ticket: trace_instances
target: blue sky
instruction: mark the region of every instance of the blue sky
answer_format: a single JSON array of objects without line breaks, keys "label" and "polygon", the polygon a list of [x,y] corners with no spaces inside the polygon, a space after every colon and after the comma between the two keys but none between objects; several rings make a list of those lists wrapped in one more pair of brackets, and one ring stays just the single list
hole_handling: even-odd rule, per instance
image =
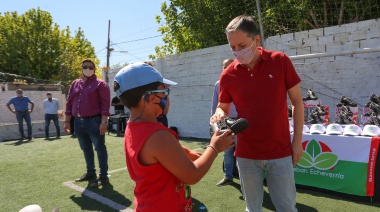
[{"label": "blue sky", "polygon": [[111,21],[110,39],[114,52],[111,52],[110,61],[110,66],[118,63],[123,64],[126,62],[131,63],[148,60],[148,54],[154,54],[154,47],[163,44],[161,34],[156,30],[159,26],[154,19],[155,14],[163,17],[161,11],[161,4],[166,0],[63,0],[0,0],[0,13],[17,11],[19,15],[33,8],[39,8],[50,13],[53,18],[53,21],[59,25],[62,30],[69,26],[72,33],[80,27],[84,32],[85,36],[92,44],[95,48],[101,66],[106,65],[106,51],[108,31],[108,21]]}]

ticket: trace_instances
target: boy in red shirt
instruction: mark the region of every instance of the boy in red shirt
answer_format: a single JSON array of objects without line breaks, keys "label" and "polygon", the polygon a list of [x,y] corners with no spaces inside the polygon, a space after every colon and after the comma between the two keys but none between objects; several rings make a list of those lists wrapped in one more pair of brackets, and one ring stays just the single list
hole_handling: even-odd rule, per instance
[{"label": "boy in red shirt", "polygon": [[157,117],[162,114],[165,109],[165,101],[161,100],[168,96],[170,91],[168,87],[177,83],[163,78],[159,72],[150,65],[143,63],[136,63],[127,66],[120,70],[115,77],[114,90],[124,104],[130,111],[130,117],[125,132],[125,152],[127,167],[131,178],[136,183],[134,191],[135,197],[134,203],[137,211],[166,211],[170,212],[177,211],[192,211],[192,205],[191,190],[189,185],[197,183],[208,171],[217,155],[227,149],[233,147],[234,134],[229,130],[221,135],[215,133],[204,153],[200,154],[194,151],[189,150],[181,146],[176,133],[157,121]]}]

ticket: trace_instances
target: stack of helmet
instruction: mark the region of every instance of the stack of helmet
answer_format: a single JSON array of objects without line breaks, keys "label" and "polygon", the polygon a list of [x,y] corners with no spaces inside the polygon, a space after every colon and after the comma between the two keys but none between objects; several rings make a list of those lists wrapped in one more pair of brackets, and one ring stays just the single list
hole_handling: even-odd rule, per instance
[{"label": "stack of helmet", "polygon": [[364,106],[369,108],[369,112],[368,112],[362,115],[365,117],[369,117],[368,121],[363,125],[373,125],[380,126],[380,121],[378,117],[378,116],[380,113],[380,97],[374,94],[372,94],[369,99],[370,99],[370,102],[369,102]]},{"label": "stack of helmet", "polygon": [[311,118],[304,123],[309,124],[320,124],[324,122],[324,120],[323,115],[324,117],[327,113],[326,109],[322,106],[321,105],[317,105],[312,111],[311,109],[310,116]]},{"label": "stack of helmet", "polygon": [[357,107],[357,103],[353,102],[349,97],[343,96],[342,96],[340,100],[340,103],[337,104],[337,107],[340,107],[340,109],[339,113],[336,114],[335,123],[342,124],[350,124],[354,123],[353,116],[353,114],[350,108],[351,107]]}]

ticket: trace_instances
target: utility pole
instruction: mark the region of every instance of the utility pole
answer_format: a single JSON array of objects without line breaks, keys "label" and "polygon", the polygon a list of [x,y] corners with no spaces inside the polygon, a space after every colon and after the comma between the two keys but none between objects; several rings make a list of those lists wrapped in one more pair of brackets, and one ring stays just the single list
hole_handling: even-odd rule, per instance
[{"label": "utility pole", "polygon": [[111,51],[110,48],[110,21],[109,19],[108,30],[108,34],[107,49],[107,62],[106,67],[107,65],[105,72],[105,80],[108,85],[109,81],[108,73],[110,69],[109,65],[110,51]]},{"label": "utility pole", "polygon": [[258,11],[259,23],[261,35],[261,45],[264,49],[265,47],[265,42],[264,31],[262,23],[261,13],[259,0],[256,0],[257,10]]}]

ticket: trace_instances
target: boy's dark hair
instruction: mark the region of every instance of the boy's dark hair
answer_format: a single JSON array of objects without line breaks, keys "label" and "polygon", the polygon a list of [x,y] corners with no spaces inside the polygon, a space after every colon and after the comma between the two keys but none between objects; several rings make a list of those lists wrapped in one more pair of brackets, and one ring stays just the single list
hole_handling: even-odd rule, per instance
[{"label": "boy's dark hair", "polygon": [[[119,96],[119,98],[124,105],[128,108],[131,109],[129,108],[137,107],[138,103],[141,99],[143,96],[145,92],[152,90],[156,90],[160,84],[160,82],[154,82],[149,84],[131,89],[124,92]],[[114,90],[117,90],[117,83],[115,83],[114,88]]]}]

